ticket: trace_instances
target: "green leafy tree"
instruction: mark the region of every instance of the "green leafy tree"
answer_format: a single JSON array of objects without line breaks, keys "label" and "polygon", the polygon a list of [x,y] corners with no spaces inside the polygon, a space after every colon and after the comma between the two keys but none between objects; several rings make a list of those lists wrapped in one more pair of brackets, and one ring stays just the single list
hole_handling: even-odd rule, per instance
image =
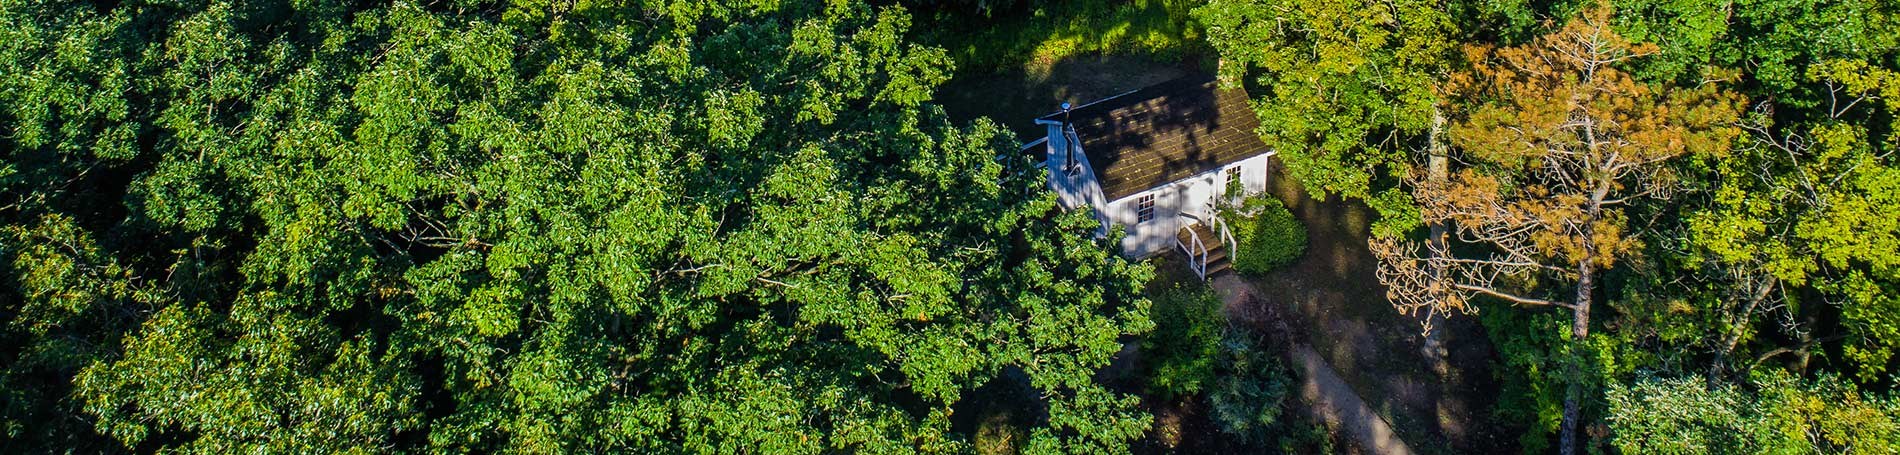
[{"label": "green leafy tree", "polygon": [[1442,156],[1442,126],[1437,87],[1455,59],[1454,24],[1443,3],[1419,1],[1376,2],[1356,0],[1303,1],[1285,0],[1215,0],[1197,10],[1209,43],[1220,53],[1222,79],[1246,84],[1255,97],[1261,137],[1286,163],[1288,172],[1320,199],[1332,194],[1364,199],[1384,215],[1378,229],[1381,235],[1396,235],[1415,227],[1415,211],[1397,185],[1419,159],[1410,148],[1423,144],[1427,155]]},{"label": "green leafy tree", "polygon": [[1286,400],[1290,396],[1292,384],[1291,373],[1270,350],[1257,341],[1257,335],[1239,327],[1228,329],[1221,340],[1217,375],[1210,385],[1206,397],[1211,416],[1223,432],[1233,435],[1245,442],[1264,442],[1276,433],[1282,434],[1281,443],[1283,450],[1297,441],[1287,434],[1294,433],[1291,421],[1283,416]]},{"label": "green leafy tree", "polygon": [[905,42],[910,17],[900,9],[852,2],[647,2],[638,6],[534,1],[366,4],[209,2],[163,6],[34,1],[0,7],[0,68],[23,77],[2,79],[0,217],[6,228],[4,289],[8,439],[11,447],[294,452],[414,450],[703,452],[958,451],[967,443],[949,427],[951,410],[969,391],[1019,368],[1046,400],[1047,418],[1032,427],[1030,449],[1115,453],[1148,428],[1134,397],[1109,391],[1091,380],[1127,336],[1151,327],[1138,287],[1152,273],[1088,237],[1095,224],[1084,214],[1062,212],[994,124],[953,126],[927,100],[950,68],[944,51]]},{"label": "green leafy tree", "polygon": [[1900,38],[1888,32],[1900,24],[1900,4],[1888,1],[1782,0],[1752,0],[1705,2],[1665,0],[1616,0],[1617,30],[1635,40],[1658,43],[1659,54],[1632,65],[1632,72],[1642,78],[1690,85],[1709,78],[1706,68],[1746,68],[1740,89],[1753,98],[1774,100],[1786,114],[1805,111],[1828,101],[1828,93],[1806,82],[1807,67],[1832,59],[1861,58],[1892,51]]},{"label": "green leafy tree", "polygon": [[[1711,202],[1693,213],[1686,224],[1691,246],[1708,257],[1709,268],[1740,296],[1720,326],[1726,329],[1710,374],[1747,373],[1750,366],[1778,354],[1796,354],[1802,366],[1818,341],[1846,337],[1845,356],[1856,363],[1860,379],[1869,380],[1886,371],[1893,358],[1900,321],[1890,317],[1900,303],[1891,297],[1900,286],[1900,226],[1890,215],[1900,208],[1900,167],[1890,151],[1899,143],[1894,136],[1876,137],[1874,131],[1893,131],[1891,124],[1879,124],[1895,112],[1888,99],[1900,94],[1900,73],[1857,60],[1837,60],[1809,67],[1809,78],[1837,96],[1825,118],[1778,128],[1758,116],[1740,157],[1715,164]],[[1759,360],[1736,366],[1726,359],[1744,342],[1754,339],[1757,327],[1780,323],[1795,332],[1782,334],[1798,341],[1794,346],[1762,348]],[[1835,311],[1843,321],[1843,334],[1814,336],[1812,325],[1788,311],[1800,307],[1804,300],[1829,304],[1811,311]],[[1814,299],[1801,299],[1801,288],[1817,291]],[[1779,311],[1780,318],[1768,318],[1770,309]]]},{"label": "green leafy tree", "polygon": [[1216,369],[1222,360],[1223,334],[1228,328],[1220,297],[1210,288],[1201,286],[1165,289],[1154,296],[1152,312],[1155,329],[1141,341],[1149,370],[1148,386],[1158,395],[1169,398],[1197,395],[1209,387],[1210,383],[1216,380]]},{"label": "green leafy tree", "polygon": [[1762,374],[1742,386],[1727,384],[1710,387],[1701,379],[1641,379],[1632,384],[1613,386],[1608,392],[1610,426],[1615,447],[1624,453],[1706,454],[1727,453],[1890,453],[1900,449],[1900,403],[1863,394],[1848,382],[1827,374],[1810,381],[1783,374]]}]

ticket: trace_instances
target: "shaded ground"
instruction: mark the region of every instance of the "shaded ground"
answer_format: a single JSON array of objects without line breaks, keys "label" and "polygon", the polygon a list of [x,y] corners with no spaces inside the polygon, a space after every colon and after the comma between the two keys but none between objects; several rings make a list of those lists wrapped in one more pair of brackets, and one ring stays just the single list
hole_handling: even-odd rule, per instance
[{"label": "shaded ground", "polygon": [[961,72],[938,89],[936,101],[954,121],[965,122],[986,116],[1016,134],[1021,143],[1043,136],[1042,128],[1034,123],[1035,118],[1058,110],[1061,102],[1068,102],[1079,105],[1180,77],[1201,68],[1200,59],[1191,58],[1180,61],[1158,61],[1149,57],[1109,55],[1070,58],[1051,64],[1048,75],[1039,77],[1026,68],[999,73]]},{"label": "shaded ground", "polygon": [[1343,452],[1389,455],[1410,455],[1414,453],[1406,442],[1401,440],[1386,420],[1372,409],[1303,338],[1292,332],[1282,311],[1275,307],[1265,306],[1256,296],[1260,293],[1249,282],[1231,273],[1224,273],[1212,280],[1211,285],[1219,294],[1231,318],[1258,326],[1277,341],[1273,346],[1278,347],[1298,378],[1296,408],[1301,408],[1311,418],[1326,425],[1342,442]]},{"label": "shaded ground", "polygon": [[1498,388],[1490,369],[1495,354],[1477,318],[1458,318],[1437,323],[1439,334],[1429,341],[1422,336],[1418,320],[1394,312],[1375,276],[1375,261],[1367,249],[1368,228],[1374,214],[1362,204],[1312,200],[1275,162],[1269,191],[1282,200],[1309,229],[1307,253],[1296,264],[1262,277],[1249,277],[1262,304],[1283,309],[1288,323],[1338,375],[1418,453],[1513,453],[1520,425],[1494,421],[1492,414]]}]

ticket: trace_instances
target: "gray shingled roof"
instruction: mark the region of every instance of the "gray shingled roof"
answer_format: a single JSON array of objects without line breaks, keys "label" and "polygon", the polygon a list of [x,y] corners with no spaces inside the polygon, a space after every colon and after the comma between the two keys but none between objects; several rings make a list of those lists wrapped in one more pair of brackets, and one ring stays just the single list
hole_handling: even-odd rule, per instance
[{"label": "gray shingled roof", "polygon": [[[1258,123],[1243,91],[1238,89],[1222,89],[1211,75],[1194,75],[1151,86],[1071,110],[1071,120],[1107,199],[1112,201],[1264,153],[1268,150],[1255,133]],[[1061,113],[1053,113],[1041,118],[1060,121]]]}]

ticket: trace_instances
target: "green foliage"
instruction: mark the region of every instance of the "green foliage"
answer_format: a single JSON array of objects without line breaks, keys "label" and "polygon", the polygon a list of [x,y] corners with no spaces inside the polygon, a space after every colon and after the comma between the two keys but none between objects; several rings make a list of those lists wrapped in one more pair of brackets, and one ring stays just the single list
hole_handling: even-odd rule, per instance
[{"label": "green foliage", "polygon": [[[1565,78],[1545,75],[1498,78],[1499,92],[1471,97],[1446,77],[1454,70],[1495,63],[1452,52],[1461,43],[1478,50],[1521,45],[1546,34],[1594,4],[1615,12],[1608,23],[1631,42],[1653,43],[1603,66],[1632,75],[1628,83],[1670,92],[1616,117],[1624,127],[1685,121],[1723,134],[1681,141],[1698,153],[1652,170],[1646,182],[1609,184],[1610,192],[1639,192],[1643,197],[1612,197],[1615,226],[1602,226],[1577,237],[1612,242],[1624,267],[1602,274],[1607,305],[1596,305],[1590,338],[1568,348],[1562,337],[1537,332],[1573,328],[1549,315],[1485,314],[1486,325],[1501,357],[1502,420],[1530,423],[1523,447],[1542,451],[1558,423],[1565,380],[1582,375],[1585,415],[1598,405],[1594,384],[1628,377],[1639,368],[1723,381],[1784,367],[1796,374],[1835,373],[1869,387],[1888,388],[1900,337],[1900,277],[1896,270],[1896,167],[1895,59],[1900,53],[1900,3],[1889,1],[1766,0],[1723,2],[1653,0],[1408,3],[1341,1],[1215,0],[1197,11],[1227,79],[1247,85],[1261,117],[1260,134],[1300,182],[1317,195],[1337,194],[1361,200],[1381,214],[1374,236],[1396,240],[1416,234],[1436,197],[1416,198],[1399,189],[1437,186],[1421,168],[1439,140],[1453,145],[1458,164],[1470,166],[1500,148],[1548,149],[1525,137],[1557,130],[1575,117],[1526,115],[1491,136],[1468,128],[1430,135],[1434,111],[1442,109],[1456,121],[1461,108],[1529,100],[1562,100],[1572,95],[1530,96],[1518,89]],[[1445,194],[1548,188],[1551,181],[1602,174],[1590,171],[1549,178],[1522,175],[1484,184],[1444,181]],[[1723,95],[1719,106],[1665,106],[1692,99],[1721,85],[1755,103],[1740,124],[1749,134],[1731,138],[1733,96]],[[1549,298],[1548,285],[1575,277],[1544,273],[1489,280],[1485,283]],[[1510,172],[1538,162],[1530,159],[1478,163],[1474,172]],[[1543,235],[1514,245],[1541,249],[1566,242]],[[1447,252],[1471,252],[1470,239],[1454,236]],[[1571,224],[1536,215],[1513,217],[1531,224]],[[1560,368],[1576,356],[1588,356],[1579,372]],[[1522,205],[1505,203],[1472,213],[1502,213]],[[1522,112],[1541,113],[1555,103],[1528,103]],[[1508,65],[1518,72],[1537,65],[1532,58]],[[1610,110],[1629,103],[1603,101],[1590,107]],[[1649,198],[1665,187],[1674,201]],[[1447,228],[1476,225],[1461,219]],[[1652,114],[1661,121],[1630,120]]]},{"label": "green foliage", "polygon": [[1502,306],[1487,306],[1479,314],[1486,333],[1498,355],[1492,370],[1501,387],[1495,392],[1498,401],[1493,411],[1496,421],[1523,423],[1517,443],[1526,453],[1540,453],[1553,450],[1552,444],[1560,429],[1568,385],[1576,380],[1585,394],[1580,399],[1581,410],[1587,421],[1595,421],[1603,412],[1602,388],[1615,378],[1631,371],[1631,353],[1619,348],[1619,340],[1609,334],[1594,333],[1583,343],[1572,342],[1568,331],[1571,321],[1567,314],[1551,312],[1518,311]]},{"label": "green foliage", "polygon": [[1718,76],[1710,74],[1709,68],[1745,69],[1751,98],[1774,95],[1778,104],[1795,109],[1788,112],[1801,115],[1829,100],[1828,92],[1804,85],[1804,76],[1810,67],[1832,59],[1862,58],[1894,50],[1900,39],[1889,31],[1900,25],[1900,5],[1884,1],[1754,0],[1722,3],[1671,0],[1616,0],[1618,30],[1632,39],[1660,44],[1660,54],[1634,64],[1634,73],[1647,79],[1691,83]]},{"label": "green foliage", "polygon": [[1422,211],[1407,192],[1400,188],[1386,188],[1363,202],[1375,212],[1380,214],[1380,218],[1370,225],[1371,234],[1376,238],[1400,238],[1424,227]]},{"label": "green foliage", "polygon": [[1812,380],[1800,380],[1781,373],[1761,374],[1748,384],[1710,386],[1699,379],[1641,379],[1632,384],[1616,384],[1608,392],[1610,424],[1615,446],[1624,453],[1697,454],[1740,453],[1891,453],[1900,449],[1900,401],[1863,395],[1850,383],[1828,374]]},{"label": "green foliage", "polygon": [[[1812,84],[1827,86],[1849,106],[1823,120],[1780,126],[1767,125],[1771,120],[1758,117],[1751,137],[1736,159],[1713,163],[1706,203],[1693,210],[1686,223],[1689,245],[1708,262],[1690,262],[1691,269],[1711,268],[1725,275],[1757,276],[1781,286],[1812,289],[1816,298],[1837,308],[1849,338],[1843,353],[1858,366],[1858,379],[1871,381],[1889,368],[1900,336],[1900,320],[1892,317],[1900,307],[1892,292],[1900,283],[1900,224],[1890,215],[1900,209],[1900,162],[1892,155],[1900,140],[1878,137],[1878,131],[1892,131],[1893,105],[1885,101],[1900,93],[1900,73],[1856,60],[1837,60],[1808,68]],[[1737,329],[1751,339],[1759,318],[1751,314]]]},{"label": "green foliage", "polygon": [[1043,0],[907,0],[904,4],[917,6],[921,9],[936,9],[967,13],[972,12],[988,17],[1000,12],[1007,11],[1019,5],[1041,5],[1047,2]]},{"label": "green foliage", "polygon": [[[1222,79],[1246,84],[1256,101],[1261,137],[1287,165],[1288,172],[1319,200],[1334,194],[1364,199],[1396,186],[1399,177],[1407,175],[1411,158],[1408,148],[1427,134],[1440,99],[1434,88],[1453,60],[1453,22],[1440,3],[1425,1],[1378,2],[1359,0],[1214,0],[1194,12],[1205,26],[1208,42],[1220,53]],[[1404,205],[1380,204],[1384,217],[1402,217]]]},{"label": "green foliage", "polygon": [[[1461,1],[1448,4],[1446,9],[1454,11],[1459,22],[1467,32],[1482,32],[1496,35],[1491,41],[1495,44],[1512,45],[1526,43],[1562,25],[1563,20],[1572,17],[1581,9],[1587,6],[1605,3],[1600,0],[1485,0],[1481,1]],[[1625,2],[1611,0],[1611,5],[1617,10],[1625,9]],[[1476,37],[1469,37],[1466,41],[1484,41]]]},{"label": "green foliage", "polygon": [[1228,323],[1219,296],[1212,289],[1197,285],[1168,288],[1151,296],[1155,330],[1142,339],[1143,361],[1148,369],[1148,386],[1153,393],[1165,399],[1201,395],[1208,406],[1211,417],[1220,429],[1244,443],[1278,443],[1286,447],[1307,448],[1324,438],[1308,438],[1298,421],[1284,418],[1285,404],[1291,392],[1292,374],[1282,365],[1276,352],[1258,343],[1258,336],[1245,328]]},{"label": "green foliage", "polygon": [[1307,244],[1307,233],[1305,227],[1285,206],[1279,199],[1271,196],[1247,198],[1238,209],[1225,211],[1222,215],[1234,231],[1235,241],[1238,246],[1234,251],[1233,268],[1241,273],[1252,275],[1261,275],[1291,264],[1304,254]]},{"label": "green foliage", "polygon": [[0,294],[8,318],[0,329],[8,349],[0,350],[0,394],[6,398],[0,408],[0,429],[11,446],[26,448],[38,443],[51,447],[94,448],[89,417],[74,412],[75,403],[70,402],[71,384],[67,379],[92,362],[109,356],[131,321],[126,313],[144,310],[155,298],[131,278],[132,271],[112,258],[71,216],[50,214],[22,225],[9,225],[0,230],[0,258],[6,258],[0,283],[10,294]]},{"label": "green foliage", "polygon": [[1619,449],[1627,453],[1762,453],[1762,447],[1754,443],[1769,429],[1745,422],[1741,414],[1754,411],[1748,407],[1744,391],[1730,385],[1710,390],[1703,381],[1691,379],[1641,381],[1631,387],[1620,384],[1613,385],[1608,393],[1611,409],[1609,420],[1614,427],[1616,443]]},{"label": "green foliage", "polygon": [[[1900,221],[1892,215],[1900,210],[1900,158],[1894,155],[1900,143],[1900,85],[1900,70],[1876,67],[1858,60],[1840,60],[1810,67],[1808,77],[1837,88],[1846,96],[1877,103],[1881,109],[1865,117],[1873,122],[1825,122],[1810,130],[1817,149],[1804,173],[1829,180],[1825,186],[1816,188],[1818,202],[1797,222],[1797,238],[1810,244],[1821,267],[1836,272],[1837,280],[1820,284],[1819,289],[1842,296],[1843,315],[1855,340],[1846,348],[1846,355],[1859,363],[1863,380],[1885,372],[1900,348],[1900,298],[1895,297],[1900,289]],[[1884,129],[1889,135],[1883,139],[1874,136]],[[1884,118],[1889,122],[1883,126],[1873,119]]]},{"label": "green foliage", "polygon": [[[1774,337],[1801,339],[1813,320],[1831,313],[1846,320],[1842,355],[1853,362],[1857,380],[1873,381],[1891,364],[1895,329],[1891,291],[1900,281],[1889,273],[1895,235],[1886,215],[1900,206],[1890,199],[1893,138],[1882,140],[1879,131],[1892,131],[1890,95],[1881,95],[1896,47],[1894,28],[1896,5],[1891,2],[1752,1],[1735,3],[1732,10],[1715,5],[1663,3],[1625,20],[1633,30],[1665,37],[1682,25],[1723,36],[1706,47],[1680,46],[1702,42],[1700,38],[1669,43],[1655,59],[1687,70],[1651,72],[1650,77],[1701,78],[1697,64],[1745,67],[1742,86],[1776,103],[1746,120],[1751,131],[1732,157],[1689,165],[1700,201],[1685,205],[1684,227],[1652,241],[1675,251],[1677,239],[1686,240],[1685,254],[1662,261],[1641,283],[1690,283],[1669,290],[1650,286],[1634,291],[1665,296],[1625,300],[1669,303],[1629,309],[1633,320],[1658,322],[1640,326],[1657,332],[1635,332],[1632,340],[1675,347],[1673,357],[1730,353],[1723,338],[1735,339],[1734,358],[1785,347],[1805,358],[1813,346],[1779,344]],[[1712,15],[1727,22],[1700,26]],[[1676,16],[1705,18],[1692,21],[1664,20]],[[1761,299],[1766,305],[1745,305]]]},{"label": "green foliage", "polygon": [[1092,381],[1126,337],[1151,328],[1139,287],[1153,271],[1120,258],[1088,235],[1096,226],[1086,214],[1062,212],[1029,167],[995,124],[951,125],[928,100],[951,66],[946,51],[907,42],[911,19],[902,9],[853,2],[429,3],[264,5],[224,1],[172,5],[31,1],[0,6],[0,74],[0,112],[0,265],[7,447],[28,451],[350,452],[354,451],[691,452],[963,451],[968,437],[950,431],[949,408],[1006,369],[1021,369],[1046,402],[1048,419],[1030,430],[1029,447],[1091,453],[1120,452],[1149,425],[1132,398]]},{"label": "green foliage", "polygon": [[[1270,357],[1224,337],[1218,301],[1205,292],[1171,290],[1153,309],[1138,289],[1154,272],[1113,255],[1086,214],[1061,212],[1031,167],[995,124],[953,125],[928,101],[951,71],[1045,70],[1058,61],[1095,53],[1183,56],[1206,44],[1221,53],[1223,76],[1255,94],[1263,138],[1311,192],[1361,199],[1381,214],[1376,235],[1394,239],[1416,231],[1426,212],[1402,189],[1433,145],[1518,144],[1431,132],[1445,96],[1457,44],[1520,45],[1567,18],[1589,1],[1375,2],[1359,0],[917,1],[942,7],[919,28],[902,8],[850,1],[446,2],[94,2],[17,0],[0,7],[0,444],[16,451],[354,452],[958,452],[972,449],[971,436],[951,431],[950,408],[1005,371],[1023,371],[1047,415],[1011,438],[1027,453],[1118,453],[1149,428],[1137,399],[1094,383],[1124,337],[1147,332],[1158,394],[1207,393],[1219,420],[1237,434],[1267,435],[1285,388]],[[1625,222],[1663,225],[1625,246],[1589,340],[1563,340],[1564,321],[1546,312],[1487,311],[1485,323],[1500,359],[1501,419],[1529,424],[1524,447],[1540,451],[1557,425],[1566,381],[1585,380],[1585,415],[1606,414],[1623,451],[1893,451],[1895,404],[1856,391],[1885,389],[1900,347],[1900,199],[1896,2],[1614,0],[1616,29],[1656,53],[1615,64],[1645,85],[1695,87],[1726,79],[1759,105],[1734,153],[1688,159],[1655,175],[1683,193],[1671,204],[1631,197]],[[1243,222],[1237,269],[1258,273],[1300,256],[1305,232],[1290,215]],[[1696,377],[1724,359],[1738,375],[1708,374],[1712,381],[1648,380],[1611,390],[1607,414],[1593,391],[1640,368]],[[1775,296],[1760,308],[1738,305],[1750,295]],[[1695,107],[1671,115],[1713,118]]]},{"label": "green foliage", "polygon": [[1278,356],[1255,343],[1255,335],[1243,329],[1229,329],[1221,341],[1216,375],[1207,392],[1206,399],[1213,419],[1223,431],[1247,442],[1261,442],[1276,434],[1285,435],[1283,445],[1291,445],[1297,440],[1289,420],[1282,417],[1292,385],[1292,374],[1280,362]]},{"label": "green foliage", "polygon": [[1166,289],[1151,297],[1151,313],[1156,329],[1143,338],[1142,347],[1149,372],[1148,387],[1158,395],[1171,398],[1198,394],[1212,385],[1223,357],[1223,334],[1228,328],[1219,296],[1205,286],[1194,285]]},{"label": "green foliage", "polygon": [[1526,427],[1517,444],[1527,453],[1542,453],[1550,450],[1551,436],[1557,432],[1561,421],[1567,381],[1564,374],[1566,341],[1562,335],[1567,322],[1561,315],[1553,313],[1526,313],[1500,310],[1480,312],[1488,336],[1500,358],[1494,368],[1502,388],[1497,391],[1498,401],[1494,412],[1500,421],[1524,423]]}]

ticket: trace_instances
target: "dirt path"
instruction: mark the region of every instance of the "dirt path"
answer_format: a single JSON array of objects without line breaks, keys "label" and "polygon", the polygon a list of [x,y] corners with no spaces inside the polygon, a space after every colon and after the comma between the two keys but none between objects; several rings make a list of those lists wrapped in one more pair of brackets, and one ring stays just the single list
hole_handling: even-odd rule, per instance
[{"label": "dirt path", "polygon": [[[1325,424],[1336,432],[1342,432],[1370,453],[1390,455],[1409,455],[1414,453],[1406,443],[1398,437],[1390,425],[1361,398],[1315,350],[1303,343],[1280,343],[1287,348],[1286,358],[1290,360],[1300,377],[1299,390],[1312,418]],[[1252,296],[1257,294],[1252,285],[1230,273],[1213,279],[1211,284],[1231,312],[1246,312],[1257,306],[1250,301]]]}]

